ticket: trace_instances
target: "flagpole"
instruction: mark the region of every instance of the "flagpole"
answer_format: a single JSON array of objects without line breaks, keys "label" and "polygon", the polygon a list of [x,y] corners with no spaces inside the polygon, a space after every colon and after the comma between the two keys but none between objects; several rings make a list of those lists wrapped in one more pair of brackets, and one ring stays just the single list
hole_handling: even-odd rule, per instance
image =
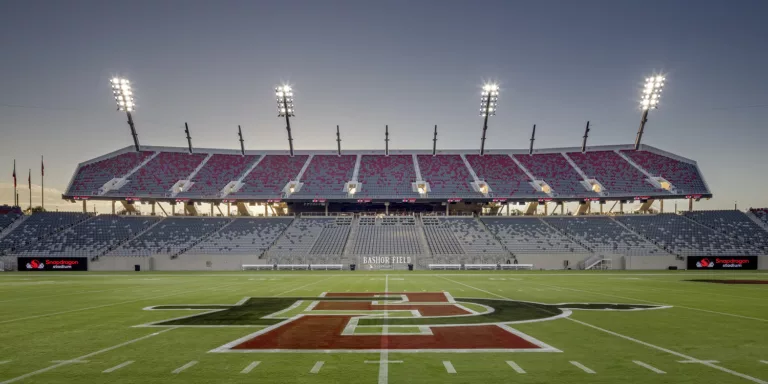
[{"label": "flagpole", "polygon": [[44,158],[41,154],[41,207],[44,212]]},{"label": "flagpole", "polygon": [[13,179],[14,177],[14,205],[19,208],[18,194],[17,189],[17,185],[16,166],[16,162],[14,158]]},{"label": "flagpole", "polygon": [[32,211],[32,197],[31,178],[31,169],[29,169],[29,176],[28,180],[29,192],[29,202],[30,202],[29,206],[30,214]]}]

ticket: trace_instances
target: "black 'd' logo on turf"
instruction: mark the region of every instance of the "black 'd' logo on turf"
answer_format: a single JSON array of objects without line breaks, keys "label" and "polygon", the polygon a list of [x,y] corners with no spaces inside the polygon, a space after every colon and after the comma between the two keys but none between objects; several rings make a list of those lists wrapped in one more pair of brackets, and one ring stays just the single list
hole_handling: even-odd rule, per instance
[{"label": "black 'd' logo on turf", "polygon": [[257,331],[213,350],[213,352],[291,352],[312,350],[330,352],[397,350],[478,352],[483,351],[560,351],[511,327],[515,324],[545,321],[571,316],[573,310],[630,311],[666,308],[662,306],[633,304],[573,303],[550,304],[487,298],[453,298],[448,292],[404,293],[332,293],[317,297],[248,297],[233,305],[171,305],[150,307],[145,310],[168,310],[201,311],[194,314],[139,326],[182,327],[261,327]]}]

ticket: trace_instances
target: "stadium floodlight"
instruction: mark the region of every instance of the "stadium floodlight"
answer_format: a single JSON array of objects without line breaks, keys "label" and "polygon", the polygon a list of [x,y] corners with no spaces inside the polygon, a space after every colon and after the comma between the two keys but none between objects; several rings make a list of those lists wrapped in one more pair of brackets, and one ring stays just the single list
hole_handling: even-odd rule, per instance
[{"label": "stadium floodlight", "polygon": [[635,150],[639,150],[640,145],[649,110],[653,109],[657,109],[660,101],[661,95],[666,79],[663,75],[653,75],[653,76],[646,78],[645,84],[643,89],[640,103],[640,107],[642,111],[641,123],[638,131],[634,148]]},{"label": "stadium floodlight", "polygon": [[499,86],[494,83],[488,83],[483,86],[481,94],[481,103],[480,116],[484,118],[484,123],[481,141],[480,156],[484,155],[484,146],[486,139],[486,135],[488,119],[489,116],[494,116],[496,112],[499,92]]},{"label": "stadium floodlight", "polygon": [[290,151],[290,156],[293,157],[294,153],[292,140],[292,135],[290,125],[290,117],[294,117],[293,92],[292,87],[288,85],[283,85],[275,88],[278,112],[278,117],[285,117]]},{"label": "stadium floodlight", "polygon": [[121,77],[115,77],[110,80],[114,98],[117,106],[117,110],[126,112],[129,126],[130,127],[134,142],[136,151],[140,151],[140,147],[136,131],[131,112],[135,111],[135,105],[132,88],[129,80]]}]

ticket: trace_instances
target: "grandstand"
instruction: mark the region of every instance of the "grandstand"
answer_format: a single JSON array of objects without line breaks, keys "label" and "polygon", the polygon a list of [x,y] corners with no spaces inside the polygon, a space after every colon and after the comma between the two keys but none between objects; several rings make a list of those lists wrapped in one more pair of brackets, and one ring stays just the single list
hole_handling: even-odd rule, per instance
[{"label": "grandstand", "polygon": [[72,201],[84,199],[122,201],[174,202],[181,198],[188,203],[233,200],[240,202],[293,201],[355,202],[362,199],[393,203],[408,199],[428,203],[463,200],[484,203],[500,198],[522,202],[544,199],[548,201],[579,201],[587,198],[614,201],[685,198],[696,199],[712,197],[695,161],[644,145],[641,151],[631,150],[632,146],[596,146],[583,153],[577,148],[538,149],[531,155],[521,150],[489,150],[483,157],[471,150],[437,151],[434,155],[425,151],[348,151],[341,155],[330,151],[296,151],[294,157],[283,151],[245,151],[196,149],[191,155],[187,148],[145,146],[140,153],[133,152],[133,147],[125,148],[79,165],[63,197]]},{"label": "grandstand", "polygon": [[[424,269],[430,264],[478,264],[491,265],[517,263],[530,264],[542,269],[585,268],[590,261],[611,259],[616,268],[629,268],[633,265],[649,268],[664,268],[671,265],[683,266],[681,256],[761,256],[767,254],[768,226],[740,211],[695,211],[682,214],[649,214],[529,217],[521,216],[445,216],[417,214],[403,216],[365,215],[278,217],[167,217],[108,215],[86,215],[79,213],[38,213],[18,219],[0,235],[0,248],[7,256],[90,257],[94,268],[128,267],[137,264],[158,268],[193,269],[215,262],[223,268],[239,268],[240,263],[304,265],[310,264],[359,265],[369,268],[405,268],[409,263]],[[381,258],[402,258],[397,261],[382,262]]]},{"label": "grandstand", "polygon": [[[0,252],[8,256],[90,257],[93,269],[121,269],[136,266],[152,269],[239,269],[243,264],[268,266],[357,265],[363,268],[428,268],[431,264],[496,266],[519,263],[545,269],[606,267],[619,268],[685,268],[685,256],[761,256],[768,252],[768,210],[659,213],[651,205],[656,200],[687,198],[690,202],[712,196],[695,162],[644,144],[638,152],[626,146],[538,149],[531,154],[520,150],[490,150],[481,156],[473,151],[332,151],[245,151],[214,150],[161,147],[125,148],[79,165],[63,197],[72,201],[104,200],[122,203],[127,215],[95,215],[83,213],[37,213],[27,217],[17,209],[0,209]],[[581,202],[577,215],[547,215],[546,203],[561,205],[567,202]],[[621,203],[619,210],[608,215],[588,215],[591,201]],[[272,217],[249,217],[249,204],[271,207]],[[524,216],[510,216],[510,205],[528,204]],[[642,202],[639,212],[625,214],[623,203]],[[195,218],[199,204],[210,204],[211,214]],[[137,204],[152,204],[152,216],[142,216]],[[173,209],[155,217],[157,204],[170,204]],[[545,216],[535,216],[537,204],[545,204]],[[176,216],[175,205],[184,205],[184,216]],[[226,215],[220,208],[214,218],[214,206],[227,204]],[[230,216],[230,204],[237,204],[237,215]]]}]

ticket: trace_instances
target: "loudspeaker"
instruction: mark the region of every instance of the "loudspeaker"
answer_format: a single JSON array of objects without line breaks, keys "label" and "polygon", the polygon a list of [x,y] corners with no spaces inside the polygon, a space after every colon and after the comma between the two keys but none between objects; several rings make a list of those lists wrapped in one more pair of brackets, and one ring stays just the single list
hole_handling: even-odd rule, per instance
[{"label": "loudspeaker", "polygon": [[134,265],[134,269],[136,272],[140,272],[141,270],[141,266],[137,264],[138,265]]},{"label": "loudspeaker", "polygon": [[671,270],[678,270],[678,267],[676,266],[669,266],[668,269]]}]

